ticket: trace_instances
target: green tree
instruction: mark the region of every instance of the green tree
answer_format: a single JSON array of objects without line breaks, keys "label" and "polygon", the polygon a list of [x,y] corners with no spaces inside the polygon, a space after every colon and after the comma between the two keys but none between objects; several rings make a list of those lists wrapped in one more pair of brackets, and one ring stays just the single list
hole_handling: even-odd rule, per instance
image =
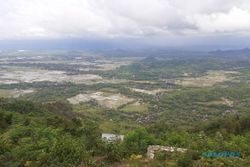
[{"label": "green tree", "polygon": [[46,159],[43,159],[43,161],[44,165],[57,166],[65,167],[71,165],[75,165],[79,164],[83,162],[88,163],[88,155],[85,147],[82,142],[79,141],[71,138],[69,137],[64,137],[59,139],[57,139],[57,140],[52,146],[49,151],[49,153]]},{"label": "green tree", "polygon": [[101,143],[101,132],[97,124],[93,122],[88,122],[84,125],[82,133],[83,131],[83,133],[85,144],[87,150],[91,150],[93,151],[97,150]]},{"label": "green tree", "polygon": [[124,141],[124,145],[126,149],[128,154],[145,154],[149,145],[151,145],[155,143],[155,137],[154,139],[153,135],[149,134],[145,128],[139,128],[134,131],[131,132],[126,135]]}]

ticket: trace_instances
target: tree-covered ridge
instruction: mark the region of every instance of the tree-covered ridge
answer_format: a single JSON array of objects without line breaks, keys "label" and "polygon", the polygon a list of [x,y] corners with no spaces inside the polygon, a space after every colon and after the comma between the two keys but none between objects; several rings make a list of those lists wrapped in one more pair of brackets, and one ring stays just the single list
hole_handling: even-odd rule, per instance
[{"label": "tree-covered ridge", "polygon": [[184,58],[161,58],[149,57],[142,60],[136,62],[130,65],[121,67],[113,73],[109,73],[106,75],[114,75],[114,77],[131,79],[138,80],[148,80],[169,79],[183,77],[183,73],[188,73],[194,76],[200,76],[210,70],[226,70],[245,69],[249,69],[250,63],[249,56],[248,58],[242,57],[233,58],[223,57],[212,57],[214,56],[206,57],[202,57],[187,58],[188,56]]},{"label": "tree-covered ridge", "polygon": [[[70,105],[61,102],[49,103],[34,103],[30,101],[7,99],[1,99],[0,108],[0,129],[1,133],[0,140],[0,165],[4,167],[31,166],[108,166],[115,163],[122,164],[129,164],[133,166],[159,166],[170,164],[180,166],[215,166],[219,164],[226,166],[245,166],[249,165],[250,161],[249,143],[250,139],[250,114],[236,115],[231,115],[215,120],[200,122],[199,126],[188,129],[179,130],[178,127],[170,127],[162,122],[155,123],[145,128],[139,128],[127,133],[123,142],[113,143],[106,143],[101,141],[101,131],[98,122],[89,121],[82,119],[71,113],[72,111]],[[155,160],[151,161],[147,161],[144,159],[148,145],[156,145],[154,144],[179,147],[182,147],[191,150],[184,154],[173,155],[157,154]],[[241,153],[240,158],[225,158],[213,159],[201,157],[203,151],[237,151]],[[134,155],[142,155],[142,158]]]}]

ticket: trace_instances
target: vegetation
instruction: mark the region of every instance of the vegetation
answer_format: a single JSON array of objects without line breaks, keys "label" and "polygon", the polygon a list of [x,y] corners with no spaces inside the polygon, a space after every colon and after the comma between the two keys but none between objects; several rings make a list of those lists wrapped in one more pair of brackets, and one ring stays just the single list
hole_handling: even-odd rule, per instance
[{"label": "vegetation", "polygon": [[[95,74],[103,77],[103,82],[90,84],[66,82],[50,82],[50,81],[10,83],[0,84],[0,125],[0,166],[7,167],[35,167],[39,166],[44,167],[70,166],[77,167],[89,166],[98,167],[126,165],[135,166],[148,166],[152,167],[163,166],[197,167],[201,166],[210,167],[216,166],[227,167],[248,167],[250,163],[250,88],[249,84],[250,76],[250,57],[245,55],[236,58],[231,55],[214,56],[219,53],[206,53],[206,57],[191,54],[188,58],[181,55],[166,57],[162,55],[152,58],[138,59],[131,64],[123,66],[110,70],[104,70],[97,67],[100,56],[82,56],[82,52],[72,52],[72,56],[62,53],[52,56],[48,53],[43,58],[44,62],[33,60],[32,55],[27,55],[26,59],[14,60],[8,62],[0,60],[0,64],[10,67],[27,67],[36,69],[57,70],[63,71],[68,75]],[[120,94],[134,100],[115,108],[102,107],[96,100],[92,100],[73,105],[69,103],[68,99],[79,94],[91,94],[96,92],[103,92],[107,94]],[[207,71],[223,71],[230,77],[227,81],[217,83],[212,86],[193,87],[182,85],[176,85],[175,81],[193,78],[206,77]],[[187,149],[185,153],[171,152],[157,152],[153,160],[147,159],[147,149],[149,145],[160,145]],[[204,157],[202,152],[220,152],[227,151],[240,152],[240,157],[222,157],[214,158]],[[109,142],[103,141],[101,137],[102,133],[110,133],[126,135],[123,141]],[[34,88],[34,92],[11,99],[9,95],[13,90],[25,90]],[[80,64],[74,65],[79,58],[91,64],[86,66]],[[144,93],[158,89],[163,90],[154,94]],[[94,68],[94,70],[86,71],[78,70],[82,68]],[[47,61],[53,61],[53,63],[45,63]],[[106,58],[112,62],[111,57]],[[143,91],[136,91],[132,89],[138,89]],[[121,79],[117,83],[115,79]]]}]

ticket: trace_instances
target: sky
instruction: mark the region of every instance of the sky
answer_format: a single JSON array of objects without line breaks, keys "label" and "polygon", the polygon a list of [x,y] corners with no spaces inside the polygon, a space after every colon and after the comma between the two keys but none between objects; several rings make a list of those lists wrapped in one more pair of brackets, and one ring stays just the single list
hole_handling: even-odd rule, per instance
[{"label": "sky", "polygon": [[150,0],[0,0],[0,46],[4,46],[13,41],[48,41],[61,41],[65,40],[74,41],[98,41],[104,44],[106,40],[111,43],[124,43],[158,46],[197,46],[201,45],[206,46],[231,47],[248,47],[248,42],[250,39],[250,0]]}]

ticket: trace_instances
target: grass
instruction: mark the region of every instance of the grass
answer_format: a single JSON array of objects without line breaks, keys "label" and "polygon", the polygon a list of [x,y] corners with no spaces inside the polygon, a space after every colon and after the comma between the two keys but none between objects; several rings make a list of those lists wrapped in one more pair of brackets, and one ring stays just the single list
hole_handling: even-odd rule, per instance
[{"label": "grass", "polygon": [[136,103],[129,104],[122,108],[121,111],[125,112],[129,112],[129,113],[133,112],[142,113],[147,113],[148,111],[149,104],[145,103],[144,103],[134,102]]},{"label": "grass", "polygon": [[0,89],[0,97],[9,97],[9,96],[11,92],[8,90]]},{"label": "grass", "polygon": [[119,112],[120,111],[113,111],[113,113],[109,113],[111,112],[102,108],[96,107],[94,107],[88,104],[83,104],[79,105],[74,105],[74,112],[83,116],[88,119],[90,119],[94,121],[97,121],[100,126],[100,130],[101,128],[102,132],[111,133],[116,133],[125,134],[130,131],[134,129],[139,127],[138,123],[132,120],[121,118],[120,119]]},{"label": "grass", "polygon": [[114,133],[125,134],[131,131],[132,130],[133,130],[140,127],[140,125],[139,125],[134,122],[126,120],[122,121],[114,121],[110,120],[108,121],[104,121],[100,123],[100,128],[103,132],[110,133]]},{"label": "grass", "polygon": [[80,115],[88,118],[92,118],[96,120],[103,120],[104,118],[105,110],[101,108],[97,107],[93,107],[93,106],[86,104],[82,103],[79,105],[73,105],[73,111]]}]

